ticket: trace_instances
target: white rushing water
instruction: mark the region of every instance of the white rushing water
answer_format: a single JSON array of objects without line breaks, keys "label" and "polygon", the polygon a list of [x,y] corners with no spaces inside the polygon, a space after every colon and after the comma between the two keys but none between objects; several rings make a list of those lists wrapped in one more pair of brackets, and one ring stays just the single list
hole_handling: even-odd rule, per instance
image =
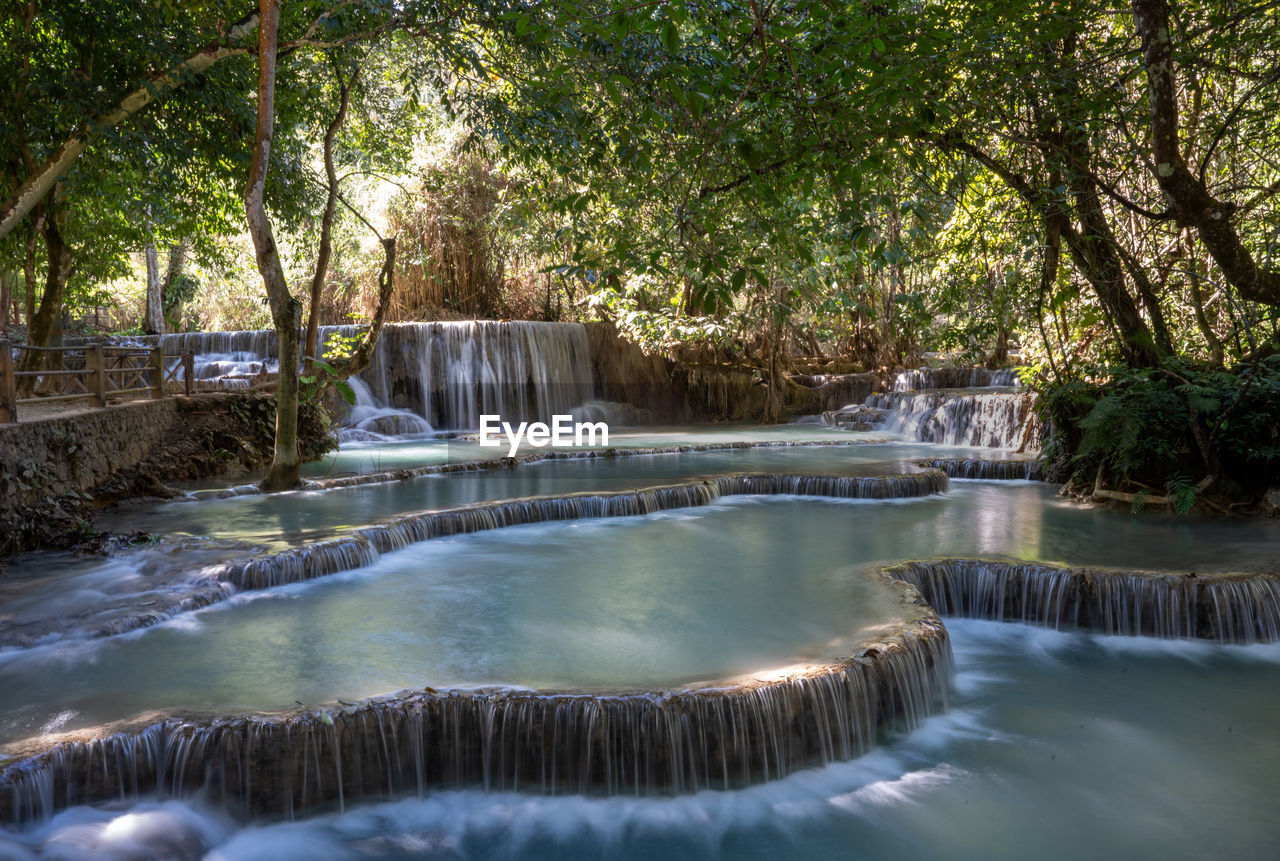
[{"label": "white rushing water", "polygon": [[[351,439],[369,441],[381,437],[420,434],[436,430],[475,429],[481,414],[499,414],[509,420],[549,420],[592,401],[594,390],[588,340],[584,325],[561,323],[466,321],[392,324],[385,326],[371,364],[356,381],[357,405],[348,424],[368,436],[352,435]],[[229,387],[243,387],[275,366],[276,340],[273,330],[172,334],[161,338],[166,354],[195,353],[195,378]],[[321,327],[322,342],[358,336],[362,326]]]},{"label": "white rushing water", "polygon": [[289,857],[352,859],[616,859],[620,861],[809,858],[856,859],[945,858],[951,859],[1125,857],[1270,857],[1276,841],[1272,790],[1280,749],[1264,742],[1280,704],[1280,650],[1275,646],[1235,648],[1069,634],[994,622],[951,622],[958,671],[951,710],[862,757],[734,792],[708,791],[676,798],[547,797],[508,792],[449,791],[288,822],[239,822],[212,802],[145,799],[105,809],[76,807],[24,832],[0,832],[0,857],[275,859]]},{"label": "white rushing water", "polygon": [[951,446],[981,447],[1033,452],[1040,449],[1039,422],[1033,410],[1035,394],[1016,391],[1018,380],[1013,369],[991,370],[982,368],[942,367],[902,371],[897,375],[891,391],[872,393],[862,404],[852,404],[823,414],[824,424],[846,430],[887,432],[909,440]]}]

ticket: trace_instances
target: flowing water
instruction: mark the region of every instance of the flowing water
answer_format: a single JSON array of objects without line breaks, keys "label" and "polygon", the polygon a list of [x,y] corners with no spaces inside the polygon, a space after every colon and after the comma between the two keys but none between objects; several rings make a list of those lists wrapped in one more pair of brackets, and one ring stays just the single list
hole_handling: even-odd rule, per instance
[{"label": "flowing water", "polygon": [[420,543],[382,556],[367,567],[287,588],[249,594],[150,631],[89,643],[55,640],[44,647],[0,654],[0,686],[27,692],[0,712],[3,738],[24,738],[65,714],[60,727],[91,725],[155,709],[266,709],[360,697],[426,684],[441,687],[493,684],[564,688],[663,684],[734,674],[796,657],[875,620],[857,615],[858,599],[845,597],[862,582],[848,572],[872,564],[935,556],[992,556],[1120,568],[1219,571],[1255,569],[1273,560],[1280,532],[1250,523],[1121,516],[1069,505],[1040,484],[965,482],[940,495],[894,501],[732,497],[713,505],[637,517],[517,527]]},{"label": "flowing water", "polygon": [[108,809],[76,808],[18,834],[0,832],[0,854],[19,858],[41,850],[54,857],[208,857],[212,859],[340,858],[361,859],[715,859],[834,858],[842,859],[1147,857],[1152,858],[1271,857],[1280,831],[1274,819],[1274,775],[1280,767],[1280,746],[1268,742],[1280,703],[1280,653],[1276,646],[1230,647],[1066,634],[999,622],[950,621],[958,670],[950,711],[858,759],[733,792],[707,791],[675,798],[550,797],[508,792],[450,791],[290,822],[238,822],[212,803],[148,800]]},{"label": "flowing water", "polygon": [[[350,424],[376,441],[388,436],[478,427],[480,414],[502,414],[507,420],[546,419],[593,400],[593,380],[586,329],[579,324],[469,321],[395,324],[385,326],[370,367],[361,373],[356,384],[361,398]],[[275,368],[276,338],[273,331],[173,334],[161,338],[166,354],[195,353],[195,377],[199,380],[230,380],[247,385],[249,377]],[[321,343],[360,336],[363,326],[320,327]]]},{"label": "flowing water", "polygon": [[[0,741],[40,749],[40,738],[155,713],[151,730],[50,754],[7,785],[0,857],[723,858],[828,857],[1267,857],[1280,840],[1272,809],[1280,752],[1267,721],[1280,705],[1280,648],[1273,641],[1280,637],[1280,579],[1223,579],[1218,572],[1272,570],[1280,545],[1280,524],[1107,511],[1066,503],[1006,450],[1034,446],[1028,395],[991,389],[1016,382],[1009,373],[967,369],[906,371],[845,423],[875,428],[860,435],[807,423],[776,428],[626,429],[609,439],[615,449],[722,446],[712,450],[555,459],[359,484],[365,474],[499,458],[507,453],[434,432],[475,427],[482,411],[542,419],[554,412],[615,416],[616,408],[595,404],[584,329],[560,324],[428,324],[391,327],[359,390],[343,448],[310,475],[354,486],[270,496],[247,494],[137,507],[103,525],[159,533],[159,544],[92,561],[41,553],[8,563],[0,594]],[[174,336],[166,351],[198,351],[197,377],[238,387],[271,368],[270,332]],[[949,637],[926,610],[876,573],[887,566],[943,612]],[[284,710],[289,717],[245,720],[234,715]],[[76,806],[80,798],[118,799],[106,807]]]}]

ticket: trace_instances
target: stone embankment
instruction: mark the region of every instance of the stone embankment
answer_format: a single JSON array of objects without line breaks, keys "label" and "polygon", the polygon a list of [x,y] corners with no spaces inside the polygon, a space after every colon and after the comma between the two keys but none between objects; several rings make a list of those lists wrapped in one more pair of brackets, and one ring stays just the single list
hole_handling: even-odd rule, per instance
[{"label": "stone embankment", "polygon": [[[260,393],[231,393],[141,401],[60,414],[18,424],[0,425],[0,556],[45,546],[73,546],[94,535],[91,520],[94,509],[121,499],[171,495],[164,483],[237,473],[264,465],[271,457],[274,435],[274,398]],[[305,409],[301,424],[304,450],[316,457],[330,446],[327,423],[317,409]]]}]

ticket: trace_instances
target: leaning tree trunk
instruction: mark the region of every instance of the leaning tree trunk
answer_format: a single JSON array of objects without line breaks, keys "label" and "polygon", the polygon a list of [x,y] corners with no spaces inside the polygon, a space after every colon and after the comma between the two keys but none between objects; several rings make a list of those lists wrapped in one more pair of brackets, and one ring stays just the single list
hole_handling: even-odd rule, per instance
[{"label": "leaning tree trunk", "polygon": [[1270,306],[1280,306],[1280,270],[1259,264],[1245,245],[1231,220],[1239,208],[1234,202],[1219,199],[1210,192],[1203,175],[1191,171],[1181,150],[1177,90],[1168,0],[1133,0],[1132,7],[1135,30],[1140,38],[1151,112],[1151,140],[1155,178],[1172,207],[1179,226],[1194,226],[1202,243],[1226,279],[1245,299]]},{"label": "leaning tree trunk", "polygon": [[247,224],[254,245],[257,264],[264,283],[277,337],[279,362],[275,443],[273,459],[268,475],[259,485],[266,491],[293,489],[300,484],[300,459],[298,447],[299,349],[300,303],[290,294],[265,208],[264,193],[274,126],[274,91],[279,21],[279,0],[260,0],[259,69],[257,119],[249,178],[244,197]]},{"label": "leaning tree trunk", "polygon": [[323,156],[326,175],[326,203],[322,218],[317,261],[310,288],[310,298],[305,345],[305,355],[309,363],[319,358],[318,336],[321,299],[332,251],[332,232],[339,196],[339,182],[334,161],[334,145],[338,134],[344,124],[350,101],[351,86],[358,75],[358,70],[351,81],[344,81],[340,72],[335,72],[336,81],[339,87],[340,103],[335,115],[327,127],[323,143]]},{"label": "leaning tree trunk", "polygon": [[35,317],[36,311],[37,280],[36,259],[40,236],[43,232],[45,215],[41,206],[37,211],[28,228],[29,232],[25,245],[23,264],[25,314],[24,319],[29,328]]}]

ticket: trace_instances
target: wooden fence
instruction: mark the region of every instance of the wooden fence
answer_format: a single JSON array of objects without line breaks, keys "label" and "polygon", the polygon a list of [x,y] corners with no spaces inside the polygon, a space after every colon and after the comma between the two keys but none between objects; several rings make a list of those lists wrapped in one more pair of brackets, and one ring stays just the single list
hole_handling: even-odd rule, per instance
[{"label": "wooden fence", "polygon": [[[0,339],[0,423],[17,422],[20,405],[85,400],[99,407],[107,406],[108,399],[144,394],[161,399],[171,387],[190,395],[194,384],[194,355],[190,352],[177,356],[165,356],[161,348],[115,347],[98,344],[75,347],[54,347],[48,348],[19,345]],[[39,369],[21,370],[23,355],[42,354]]]}]

